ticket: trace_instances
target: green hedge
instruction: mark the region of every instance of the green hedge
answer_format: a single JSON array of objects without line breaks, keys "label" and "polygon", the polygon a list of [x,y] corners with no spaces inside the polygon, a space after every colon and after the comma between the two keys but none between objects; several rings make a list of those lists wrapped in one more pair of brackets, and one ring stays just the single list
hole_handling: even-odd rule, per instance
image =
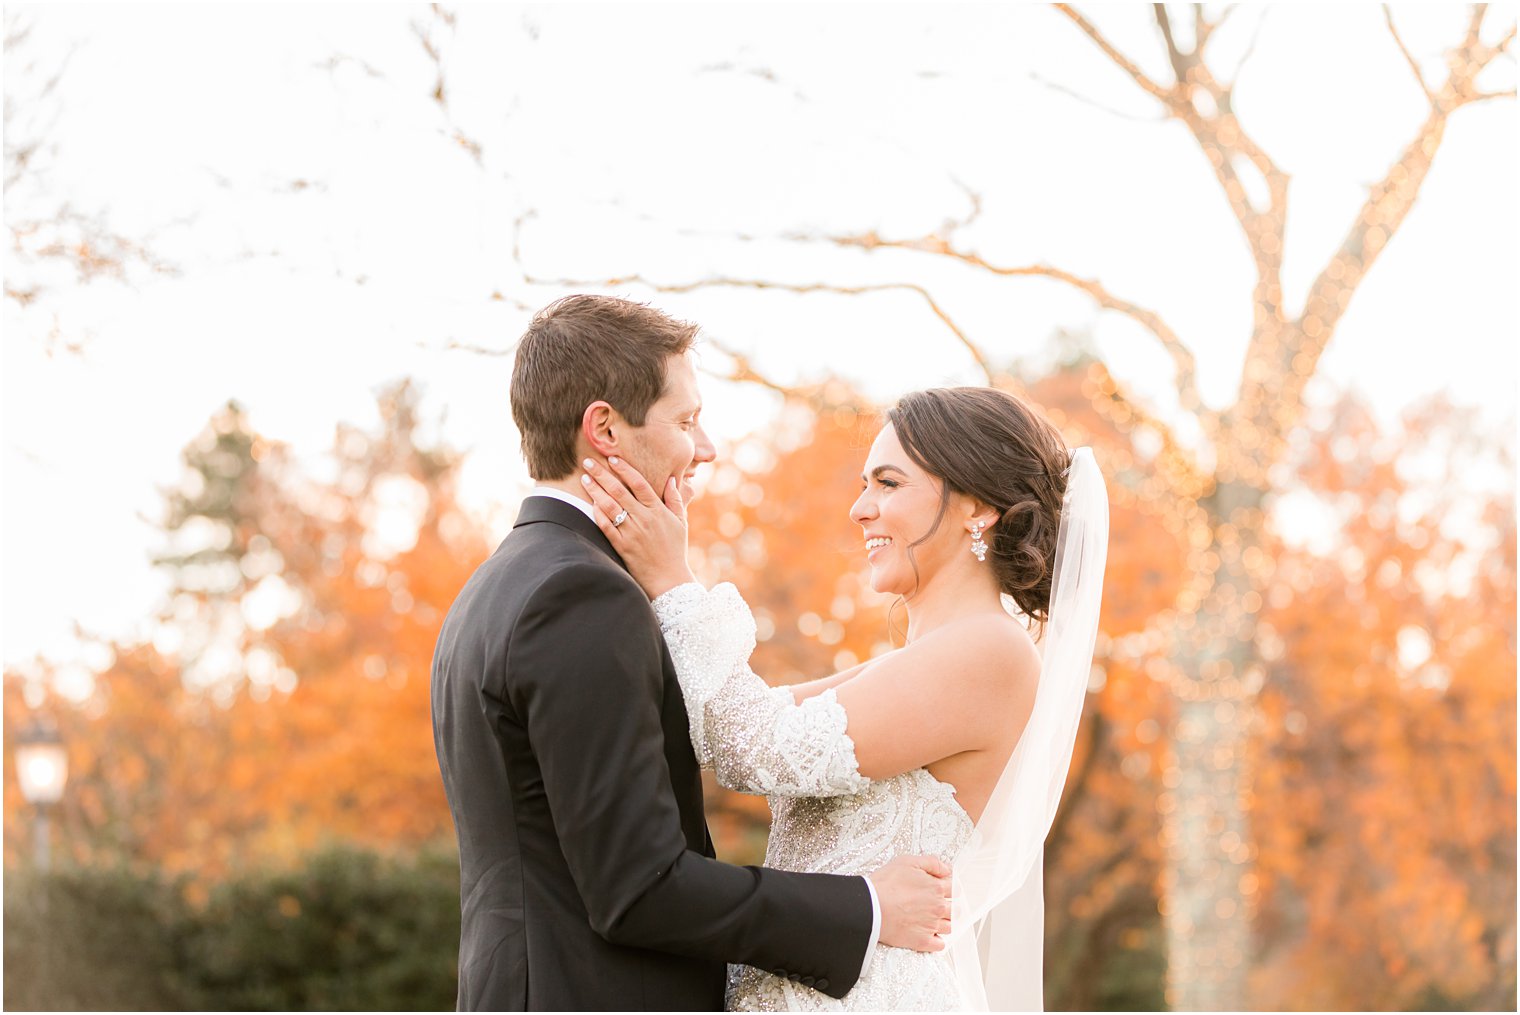
[{"label": "green hedge", "polygon": [[185,902],[184,883],[118,871],[75,869],[42,876],[7,871],[4,896],[4,1006],[8,1009],[59,1010],[376,1010],[452,1010],[455,1002],[459,923],[457,862],[452,854],[430,853],[401,862],[358,850],[342,849],[319,853],[301,870],[248,873],[214,888],[204,906]]},{"label": "green hedge", "polygon": [[[317,853],[299,870],[246,873],[213,889],[202,906],[186,902],[185,882],[100,869],[65,869],[43,879],[25,871],[7,871],[4,889],[4,1008],[30,1010],[453,1010],[459,928],[457,859],[450,848],[399,861],[350,848]],[[1086,941],[1057,940],[1047,952],[1047,1001],[1053,1008],[1161,1010],[1164,969],[1159,918],[1148,908],[1147,945],[1132,953],[1119,948],[1117,937],[1129,924],[1116,923]]]},{"label": "green hedge", "polygon": [[171,885],[159,879],[146,879],[102,871],[68,870],[45,877],[7,870],[4,888],[4,1005],[6,1009],[45,1010],[182,1009],[184,992],[176,981],[178,936],[186,929],[185,907]]}]

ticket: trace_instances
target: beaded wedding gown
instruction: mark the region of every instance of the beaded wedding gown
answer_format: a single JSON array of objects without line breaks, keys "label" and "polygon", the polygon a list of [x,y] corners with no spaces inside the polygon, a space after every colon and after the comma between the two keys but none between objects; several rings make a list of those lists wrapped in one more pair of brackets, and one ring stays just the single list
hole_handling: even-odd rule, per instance
[{"label": "beaded wedding gown", "polygon": [[[709,591],[692,582],[662,594],[653,604],[674,662],[690,719],[692,740],[701,766],[714,769],[720,783],[734,790],[768,796],[773,818],[765,864],[779,870],[867,875],[901,854],[928,854],[951,864],[972,835],[973,821],[954,799],[955,789],[921,768],[878,782],[860,776],[853,742],[846,731],[846,714],[832,689],[797,704],[787,688],[771,688],[749,669],[748,660],[755,646],[755,625],[749,609],[732,584],[723,583]],[[745,966],[729,967],[728,1010],[952,1010],[962,1006],[948,952],[924,953],[877,944],[861,979],[843,999],[833,999],[808,982]]]}]

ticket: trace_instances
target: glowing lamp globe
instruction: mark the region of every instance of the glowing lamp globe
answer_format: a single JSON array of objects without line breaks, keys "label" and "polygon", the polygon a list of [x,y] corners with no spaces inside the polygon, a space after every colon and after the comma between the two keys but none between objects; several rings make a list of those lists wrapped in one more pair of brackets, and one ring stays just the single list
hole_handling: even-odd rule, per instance
[{"label": "glowing lamp globe", "polygon": [[18,779],[23,795],[28,802],[43,806],[55,805],[61,798],[67,778],[67,753],[55,729],[38,723],[19,738],[15,751]]}]

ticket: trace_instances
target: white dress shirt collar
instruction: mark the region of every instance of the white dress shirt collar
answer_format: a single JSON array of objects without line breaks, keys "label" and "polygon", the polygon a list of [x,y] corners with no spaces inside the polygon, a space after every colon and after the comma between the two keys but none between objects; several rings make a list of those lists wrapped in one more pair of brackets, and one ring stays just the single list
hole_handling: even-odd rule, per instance
[{"label": "white dress shirt collar", "polygon": [[530,497],[537,496],[547,497],[561,501],[577,508],[590,520],[594,521],[592,505],[588,502],[556,488],[541,486],[533,489],[526,495]]}]

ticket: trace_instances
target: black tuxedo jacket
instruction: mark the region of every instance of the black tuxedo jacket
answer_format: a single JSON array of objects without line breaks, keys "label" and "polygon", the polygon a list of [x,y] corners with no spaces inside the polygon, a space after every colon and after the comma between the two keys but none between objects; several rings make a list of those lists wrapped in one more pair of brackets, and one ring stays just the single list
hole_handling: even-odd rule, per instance
[{"label": "black tuxedo jacket", "polygon": [[435,745],[460,845],[462,914],[458,1006],[462,1010],[721,1009],[727,961],[756,965],[839,997],[859,978],[872,921],[868,889],[860,877],[789,873],[717,862],[705,824],[699,771],[689,739],[687,715],[672,663],[647,599],[595,525],[573,506],[546,497],[529,497],[508,537],[465,585],[443,623],[434,658],[431,691]]}]

